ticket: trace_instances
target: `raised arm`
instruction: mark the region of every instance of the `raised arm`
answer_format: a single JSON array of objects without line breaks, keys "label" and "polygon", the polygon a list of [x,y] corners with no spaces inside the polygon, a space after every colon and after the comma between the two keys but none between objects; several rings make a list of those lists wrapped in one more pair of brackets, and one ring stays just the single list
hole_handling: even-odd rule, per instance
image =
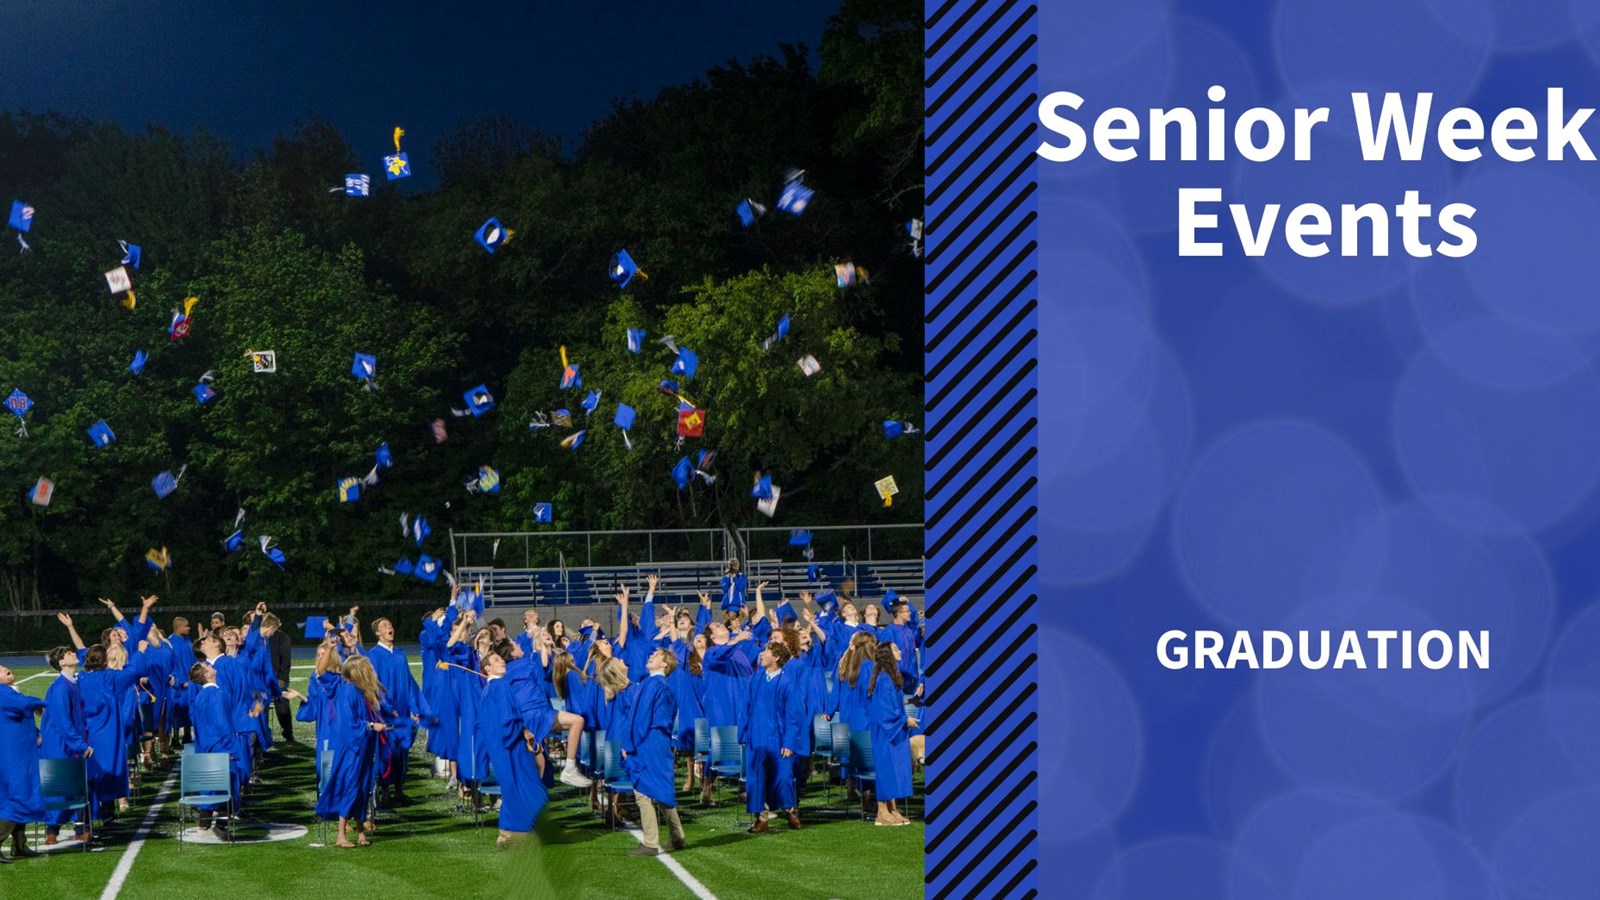
[{"label": "raised arm", "polygon": [[114,615],[114,620],[120,622],[125,620],[125,616],[115,602],[111,599],[102,597],[97,599]]},{"label": "raised arm", "polygon": [[57,613],[57,620],[66,627],[75,649],[85,649],[85,644],[76,630],[72,618],[68,615],[64,613]]},{"label": "raised arm", "polygon": [[755,590],[756,620],[766,619],[766,609],[763,596],[763,591],[769,582],[763,581],[758,583]]},{"label": "raised arm", "polygon": [[619,625],[616,643],[620,646],[625,646],[629,635],[630,626],[628,610],[629,602],[629,590],[626,584],[622,584],[615,597],[619,605]]}]

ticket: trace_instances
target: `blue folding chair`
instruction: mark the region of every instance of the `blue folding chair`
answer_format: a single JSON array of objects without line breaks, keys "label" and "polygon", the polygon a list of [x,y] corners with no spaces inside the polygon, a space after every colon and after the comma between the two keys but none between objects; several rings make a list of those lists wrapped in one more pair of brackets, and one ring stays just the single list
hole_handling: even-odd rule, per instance
[{"label": "blue folding chair", "polygon": [[[634,784],[623,768],[620,748],[615,741],[605,740],[601,746],[602,770],[602,780],[605,791],[613,795],[631,795],[634,790]],[[616,806],[609,801],[606,805],[608,825],[615,827],[617,823],[615,814]]]},{"label": "blue folding chair", "polygon": [[198,753],[186,750],[180,761],[180,795],[177,800],[179,815],[179,845],[184,844],[184,831],[187,811],[203,806],[223,805],[225,812],[221,815],[231,826],[233,819],[233,788],[229,753]]},{"label": "blue folding chair", "polygon": [[473,820],[475,826],[481,825],[481,819],[484,809],[484,805],[481,801],[482,798],[491,797],[498,798],[502,796],[502,790],[491,764],[487,766],[484,776],[479,780],[477,789],[480,796],[480,801],[473,804]]},{"label": "blue folding chair", "polygon": [[[87,830],[91,801],[88,789],[85,759],[41,759],[39,763],[41,790],[44,810],[48,813],[57,812],[83,813],[84,826]],[[83,845],[85,851],[90,850],[91,840],[84,840]]]},{"label": "blue folding chair", "polygon": [[[734,779],[736,783],[742,780],[746,772],[744,747],[737,742],[737,729],[732,726],[719,726],[711,729],[708,751],[708,756],[705,768],[706,774],[722,779]],[[736,813],[735,826],[741,826]]]},{"label": "blue folding chair", "polygon": [[[876,795],[876,784],[874,755],[870,731],[852,731],[849,736],[849,748],[852,780],[856,781],[860,790],[864,791],[868,782],[872,782],[874,793]],[[863,804],[863,821],[866,821],[867,805]]]}]

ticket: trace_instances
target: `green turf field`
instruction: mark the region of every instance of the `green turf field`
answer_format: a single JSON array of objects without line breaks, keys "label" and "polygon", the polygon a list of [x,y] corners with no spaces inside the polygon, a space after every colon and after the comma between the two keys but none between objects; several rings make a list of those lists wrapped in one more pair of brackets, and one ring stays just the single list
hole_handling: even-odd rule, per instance
[{"label": "green turf field", "polygon": [[[874,827],[855,816],[825,816],[824,805],[843,806],[839,792],[816,776],[802,807],[803,831],[792,832],[776,818],[769,835],[751,836],[733,824],[745,814],[732,789],[720,789],[716,808],[699,809],[696,797],[680,803],[689,849],[656,858],[625,858],[624,852],[638,843],[628,832],[607,827],[565,786],[557,784],[538,836],[511,852],[497,849],[492,813],[476,828],[469,814],[458,813],[441,780],[427,778],[425,755],[415,752],[408,790],[416,804],[380,814],[372,848],[310,848],[319,835],[313,815],[315,780],[309,747],[281,744],[269,754],[252,811],[254,819],[309,826],[309,837],[272,843],[178,846],[175,806],[164,805],[116,896],[128,900],[171,900],[223,896],[324,898],[359,894],[376,898],[582,897],[673,898],[696,896],[661,860],[671,859],[716,898],[792,897],[796,898],[921,897],[924,835],[920,795],[908,812],[917,821],[901,828]],[[166,774],[146,775],[134,806],[119,825],[105,832],[106,850],[90,853],[58,850],[46,857],[0,867],[0,897],[97,897],[112,879]],[[53,675],[17,669],[20,690],[42,697]],[[304,691],[307,671],[295,671],[296,686]],[[298,734],[308,741],[310,726],[297,723]]]}]

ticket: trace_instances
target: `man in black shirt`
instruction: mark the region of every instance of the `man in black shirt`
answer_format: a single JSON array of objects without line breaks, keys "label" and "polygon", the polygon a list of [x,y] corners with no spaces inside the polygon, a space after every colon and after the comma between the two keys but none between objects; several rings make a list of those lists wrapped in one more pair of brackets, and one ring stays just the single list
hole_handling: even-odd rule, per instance
[{"label": "man in black shirt", "polygon": [[271,663],[276,678],[279,684],[279,692],[274,704],[276,714],[285,743],[294,743],[293,727],[293,717],[288,698],[281,693],[289,688],[291,675],[291,640],[288,633],[280,627],[274,630],[267,640]]}]

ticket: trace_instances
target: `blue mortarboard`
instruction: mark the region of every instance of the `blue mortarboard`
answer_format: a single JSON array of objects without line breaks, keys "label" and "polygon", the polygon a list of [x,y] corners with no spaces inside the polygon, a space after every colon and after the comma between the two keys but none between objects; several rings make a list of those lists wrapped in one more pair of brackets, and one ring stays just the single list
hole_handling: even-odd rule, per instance
[{"label": "blue mortarboard", "polygon": [[159,499],[164,499],[176,490],[177,480],[169,469],[160,473],[152,479],[151,484],[153,490]]},{"label": "blue mortarboard", "polygon": [[375,452],[376,464],[380,467],[385,468],[389,468],[393,466],[392,455],[388,444],[385,442],[380,444]]},{"label": "blue mortarboard", "polygon": [[672,475],[680,490],[687,488],[694,477],[695,470],[688,457],[686,456],[679,460],[672,470]]},{"label": "blue mortarboard", "polygon": [[668,380],[662,380],[657,387],[657,391],[667,396],[676,397],[678,391],[679,385],[675,382]]},{"label": "blue mortarboard", "polygon": [[815,599],[818,605],[823,611],[832,613],[837,607],[839,602],[836,592],[830,590],[825,590],[818,593]]},{"label": "blue mortarboard", "polygon": [[309,640],[321,641],[326,637],[329,630],[329,619],[325,616],[310,616],[304,624],[304,637]]},{"label": "blue mortarboard", "polygon": [[580,430],[568,436],[562,440],[561,444],[565,449],[572,450],[578,449],[583,443],[585,439],[587,430]]},{"label": "blue mortarboard", "polygon": [[102,448],[114,442],[116,438],[114,433],[107,423],[102,419],[97,421],[87,429],[87,434],[97,448]]},{"label": "blue mortarboard", "polygon": [[635,421],[636,417],[636,410],[632,407],[625,404],[618,404],[614,420],[614,424],[625,431],[631,428]]},{"label": "blue mortarboard", "polygon": [[754,224],[760,216],[765,214],[766,208],[762,205],[748,198],[740,200],[736,207],[736,212],[743,227],[747,228]]},{"label": "blue mortarboard", "polygon": [[770,475],[758,475],[754,480],[751,496],[756,499],[766,500],[772,498],[772,480]]},{"label": "blue mortarboard", "polygon": [[239,529],[230,534],[224,541],[224,548],[227,553],[233,553],[241,550],[244,545],[245,540],[243,530]]},{"label": "blue mortarboard", "polygon": [[495,402],[485,384],[481,384],[464,392],[462,396],[468,405],[468,409],[474,417],[478,417],[494,408]]},{"label": "blue mortarboard", "polygon": [[776,607],[774,611],[780,623],[790,620],[799,620],[798,615],[789,601],[784,601]]},{"label": "blue mortarboard", "polygon": [[216,393],[208,384],[202,382],[196,384],[192,390],[196,399],[198,404],[205,405],[209,400],[213,399]]},{"label": "blue mortarboard", "polygon": [[608,272],[609,278],[621,288],[626,288],[633,278],[640,273],[639,267],[624,248],[612,256]]},{"label": "blue mortarboard", "polygon": [[563,371],[560,383],[562,389],[582,388],[582,381],[578,364],[570,361],[568,356],[566,347],[563,345],[559,347],[559,352]]},{"label": "blue mortarboard", "polygon": [[361,479],[351,476],[340,479],[337,486],[340,503],[348,503],[358,500],[360,496]]},{"label": "blue mortarboard", "polygon": [[23,233],[29,232],[34,218],[34,207],[20,200],[14,200],[8,222],[9,227]]},{"label": "blue mortarboard", "polygon": [[780,340],[788,336],[790,328],[790,316],[786,313],[780,319],[777,326],[776,335]]},{"label": "blue mortarboard", "polygon": [[551,412],[551,420],[554,425],[561,427],[571,427],[572,423],[571,414],[569,410],[563,408],[554,410]]},{"label": "blue mortarboard", "polygon": [[136,375],[141,375],[147,361],[147,356],[144,350],[136,350],[134,357],[128,368],[130,372]]},{"label": "blue mortarboard", "polygon": [[499,494],[501,480],[499,472],[491,466],[482,465],[478,471],[477,485],[480,491],[490,494]]},{"label": "blue mortarboard", "polygon": [[817,581],[820,574],[820,564],[812,563],[807,567],[806,574],[807,581]]},{"label": "blue mortarboard", "polygon": [[355,197],[366,197],[370,195],[370,177],[365,174],[346,174],[344,181],[344,192],[346,196]]},{"label": "blue mortarboard", "polygon": [[630,353],[639,354],[642,352],[642,344],[647,335],[646,329],[627,329],[627,348]]},{"label": "blue mortarboard", "polygon": [[600,401],[601,393],[595,390],[591,390],[579,405],[589,413],[593,413],[598,407]]},{"label": "blue mortarboard", "polygon": [[441,567],[440,561],[423,553],[418,559],[413,573],[415,577],[427,583],[431,584],[436,583]]},{"label": "blue mortarboard", "polygon": [[147,551],[145,558],[148,567],[157,572],[165,571],[171,564],[171,557],[166,547],[162,547],[158,550],[153,548]]},{"label": "blue mortarboard", "polygon": [[280,569],[284,569],[286,565],[286,557],[282,550],[272,544],[272,537],[261,534],[258,539],[262,553],[275,565]]},{"label": "blue mortarboard", "polygon": [[394,565],[393,569],[395,574],[410,575],[415,574],[416,564],[408,558],[400,558]]},{"label": "blue mortarboard", "polygon": [[891,588],[886,590],[885,594],[881,602],[882,607],[888,612],[892,603],[899,599],[897,593]]},{"label": "blue mortarboard", "polygon": [[377,360],[376,356],[362,353],[354,352],[351,370],[352,376],[371,382],[375,377]]},{"label": "blue mortarboard", "polygon": [[6,400],[7,409],[14,413],[20,420],[25,416],[35,403],[23,392],[19,389],[14,389]]},{"label": "blue mortarboard", "polygon": [[491,254],[511,240],[513,232],[502,225],[497,218],[490,217],[475,233],[473,238]]},{"label": "blue mortarboard", "polygon": [[687,379],[693,379],[698,365],[698,357],[693,351],[685,347],[680,347],[676,358],[670,370],[673,374],[681,374]]},{"label": "blue mortarboard", "polygon": [[432,533],[431,527],[425,517],[418,515],[412,524],[411,533],[413,535],[416,545],[420,548],[424,542]]},{"label": "blue mortarboard", "polygon": [[901,436],[904,432],[904,427],[901,422],[893,420],[884,420],[882,425],[885,438],[891,440]]},{"label": "blue mortarboard", "polygon": [[533,514],[535,522],[542,523],[551,523],[553,512],[552,506],[548,501],[534,504],[533,510]]},{"label": "blue mortarboard", "polygon": [[814,191],[806,186],[798,176],[793,176],[784,186],[777,203],[777,208],[791,215],[798,216],[804,213],[814,195]]},{"label": "blue mortarboard", "polygon": [[126,241],[118,241],[124,252],[124,255],[120,262],[121,265],[129,266],[136,270],[140,268],[142,257],[142,248],[138,245],[129,243]]},{"label": "blue mortarboard", "polygon": [[792,531],[787,545],[794,547],[807,547],[811,545],[812,541],[812,534],[809,530],[799,529]]},{"label": "blue mortarboard", "polygon": [[705,470],[709,469],[714,461],[716,453],[712,450],[706,450],[702,449],[697,452],[696,457],[696,468],[699,470]]},{"label": "blue mortarboard", "polygon": [[392,155],[383,156],[386,178],[390,181],[408,177],[412,174],[407,153],[398,152]]}]

